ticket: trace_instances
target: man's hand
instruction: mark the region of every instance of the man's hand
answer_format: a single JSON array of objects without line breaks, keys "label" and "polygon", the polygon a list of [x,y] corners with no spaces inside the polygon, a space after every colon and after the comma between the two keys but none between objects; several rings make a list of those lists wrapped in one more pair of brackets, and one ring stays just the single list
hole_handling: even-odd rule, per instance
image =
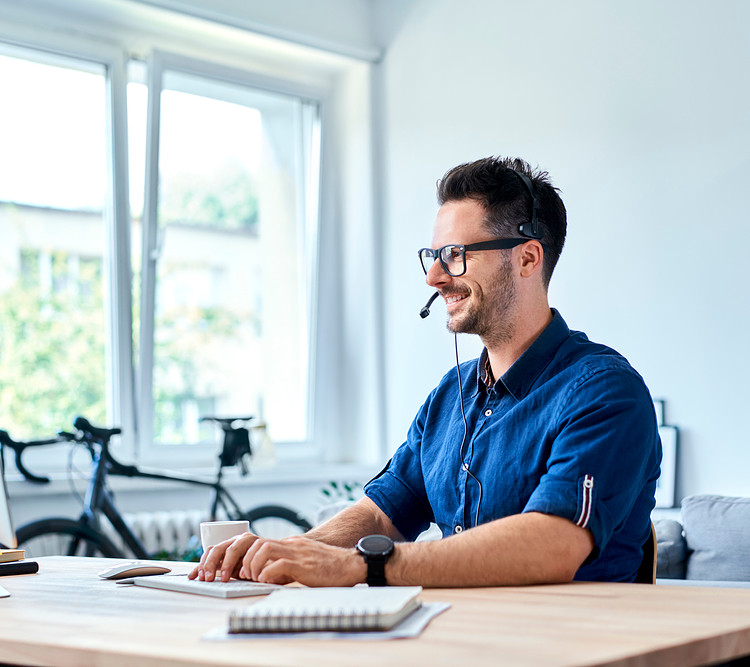
[{"label": "man's hand", "polygon": [[279,540],[264,539],[248,532],[211,547],[204,553],[198,566],[187,576],[191,579],[228,581],[232,577],[253,580],[266,583],[285,584],[294,581],[310,586],[349,586],[366,581],[366,565],[363,558],[353,549],[328,545],[305,537],[292,537]]},{"label": "man's hand", "polygon": [[353,549],[328,545],[305,537],[292,537],[281,540],[256,539],[245,554],[239,572],[239,577],[266,583],[284,584],[295,581],[308,586],[352,586],[366,580],[366,565],[363,558]]},{"label": "man's hand", "polygon": [[261,538],[251,533],[245,533],[208,548],[194,570],[188,575],[190,579],[227,581],[232,577],[254,579],[266,582],[285,583],[296,581],[310,586],[331,585],[351,585],[366,581],[366,563],[353,547],[362,536],[370,534],[385,534],[398,541],[403,539],[388,518],[373,501],[365,497],[322,525],[308,532],[306,536],[275,540]]},{"label": "man's hand", "polygon": [[204,552],[198,565],[188,576],[189,579],[196,579],[208,581],[212,581],[218,577],[222,581],[228,581],[232,577],[238,577],[242,559],[245,554],[254,542],[261,538],[248,532],[229,539],[210,547]]}]

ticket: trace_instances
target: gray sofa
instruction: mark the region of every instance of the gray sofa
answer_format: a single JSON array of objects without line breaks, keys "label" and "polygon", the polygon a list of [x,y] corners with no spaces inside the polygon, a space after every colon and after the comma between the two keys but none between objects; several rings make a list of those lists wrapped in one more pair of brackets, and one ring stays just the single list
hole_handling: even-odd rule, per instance
[{"label": "gray sofa", "polygon": [[709,495],[696,495],[684,498],[681,505],[681,521],[670,519],[655,519],[654,524],[657,540],[657,584],[712,585],[750,587],[750,498]]}]

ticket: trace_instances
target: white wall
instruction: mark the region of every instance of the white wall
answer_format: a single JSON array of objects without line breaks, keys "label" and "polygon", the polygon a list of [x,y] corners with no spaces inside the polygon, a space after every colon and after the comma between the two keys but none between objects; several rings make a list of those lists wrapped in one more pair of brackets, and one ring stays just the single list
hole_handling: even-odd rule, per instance
[{"label": "white wall", "polygon": [[[429,294],[416,260],[416,249],[429,244],[435,211],[434,181],[455,164],[493,154],[518,155],[548,170],[567,204],[569,240],[551,287],[551,300],[572,326],[621,351],[643,375],[655,396],[667,399],[667,419],[681,428],[678,495],[708,492],[750,495],[750,449],[745,424],[750,364],[745,344],[750,323],[745,300],[750,235],[746,198],[750,149],[750,89],[747,72],[750,59],[750,4],[743,0],[631,0],[627,2],[593,0],[422,0],[406,13],[384,2],[382,22],[390,32],[380,76],[382,138],[385,349],[389,449],[397,447],[422,399],[452,363],[452,339],[444,330],[444,308],[437,303],[426,322],[416,314]],[[476,347],[462,341],[462,358],[472,357]]]},{"label": "white wall", "polygon": [[191,15],[245,28],[267,35],[326,49],[342,54],[369,59],[376,59],[381,54],[374,41],[372,0],[274,0],[270,2],[248,2],[244,0],[133,0],[142,4],[177,10]]}]

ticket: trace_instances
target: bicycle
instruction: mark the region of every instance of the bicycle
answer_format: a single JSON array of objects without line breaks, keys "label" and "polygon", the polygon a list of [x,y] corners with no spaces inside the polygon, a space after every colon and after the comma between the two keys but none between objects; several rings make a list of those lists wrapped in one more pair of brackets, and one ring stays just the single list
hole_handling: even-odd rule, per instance
[{"label": "bicycle", "polygon": [[[36,520],[19,527],[17,531],[18,545],[31,557],[45,555],[78,555],[123,558],[127,557],[101,529],[101,515],[106,518],[132,554],[139,559],[153,558],[128,524],[116,506],[113,496],[107,485],[108,476],[136,477],[186,483],[212,489],[210,520],[215,520],[219,517],[231,520],[248,520],[251,531],[261,536],[278,537],[304,533],[312,527],[305,518],[292,509],[279,505],[263,505],[247,511],[243,510],[222,483],[223,472],[226,467],[238,466],[243,477],[248,472],[246,459],[252,455],[248,428],[243,425],[253,417],[204,417],[201,421],[215,421],[222,429],[224,436],[215,478],[211,480],[166,473],[141,471],[136,465],[124,465],[115,459],[110,450],[110,439],[122,431],[118,427],[110,429],[94,426],[85,418],[79,417],[74,420],[75,434],[60,432],[57,437],[43,440],[20,442],[12,440],[7,432],[0,430],[0,456],[6,446],[14,451],[16,467],[26,480],[36,483],[48,483],[49,478],[34,474],[25,467],[21,456],[27,448],[49,445],[67,441],[84,446],[92,457],[91,472],[81,514],[77,519],[53,517]],[[270,521],[277,527],[282,522],[286,535],[270,534],[265,524]]]}]

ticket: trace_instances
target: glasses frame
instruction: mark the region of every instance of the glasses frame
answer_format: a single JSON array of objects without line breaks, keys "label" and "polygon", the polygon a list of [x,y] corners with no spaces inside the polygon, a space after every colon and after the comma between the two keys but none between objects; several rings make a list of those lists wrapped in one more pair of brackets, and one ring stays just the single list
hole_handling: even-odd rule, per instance
[{"label": "glasses frame", "polygon": [[[500,238],[487,241],[470,244],[448,244],[436,249],[428,248],[421,248],[418,252],[418,258],[426,276],[435,260],[439,261],[444,272],[448,275],[454,277],[458,277],[465,274],[467,269],[466,264],[466,252],[502,249],[509,249],[525,243],[533,239],[525,238]],[[461,251],[462,269],[459,273],[451,272],[448,268],[447,264],[443,258],[443,253],[446,248],[456,248]],[[433,258],[432,264],[428,267],[425,266],[425,258]]]}]

